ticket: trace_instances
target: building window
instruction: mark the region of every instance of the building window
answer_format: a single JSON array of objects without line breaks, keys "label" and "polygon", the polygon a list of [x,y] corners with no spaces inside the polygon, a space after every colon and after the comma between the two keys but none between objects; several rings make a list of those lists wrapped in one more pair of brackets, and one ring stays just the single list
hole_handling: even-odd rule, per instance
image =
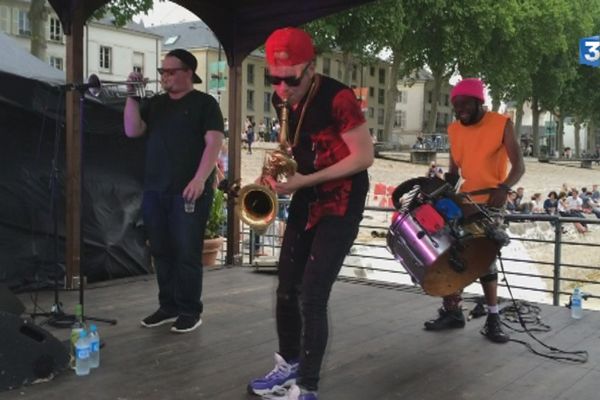
[{"label": "building window", "polygon": [[352,81],[356,81],[358,79],[357,77],[358,73],[358,69],[357,65],[353,64],[352,67],[352,76],[351,74]]},{"label": "building window", "polygon": [[431,104],[432,102],[433,97],[431,96],[433,95],[432,91],[428,91],[427,93],[428,99],[428,103]]},{"label": "building window", "polygon": [[61,70],[63,70],[64,69],[64,65],[63,58],[59,57],[50,56],[49,61],[50,65],[55,68]]},{"label": "building window", "polygon": [[337,60],[336,59],[337,71],[337,75],[338,79],[342,79],[342,74],[343,76],[342,69],[342,65],[341,61]]},{"label": "building window", "polygon": [[377,141],[384,141],[383,129],[378,129],[377,132]]},{"label": "building window", "polygon": [[400,110],[395,112],[394,127],[405,128],[406,128],[406,121],[407,115],[406,111],[405,111]]},{"label": "building window", "polygon": [[265,67],[263,70],[264,70],[263,76],[264,82],[264,86],[266,87],[270,87],[269,75],[269,71],[268,68]]},{"label": "building window", "polygon": [[396,101],[397,103],[406,104],[407,104],[407,91],[398,91],[398,93]]},{"label": "building window", "polygon": [[105,72],[109,72],[111,71],[112,61],[112,48],[105,46],[100,46],[100,53],[99,66],[100,70],[104,71]]},{"label": "building window", "polygon": [[378,78],[379,84],[385,84],[385,70],[384,68],[380,68]]},{"label": "building window", "polygon": [[253,85],[254,83],[254,64],[249,64],[251,63],[247,64],[247,83]]},{"label": "building window", "polygon": [[163,43],[166,47],[167,46],[175,44],[180,37],[179,35],[174,35],[176,36],[171,36],[166,39],[165,40]]},{"label": "building window", "polygon": [[143,76],[144,72],[144,53],[138,52],[134,52],[133,54],[133,58],[132,62],[133,66],[133,71],[136,72],[141,73]]},{"label": "building window", "polygon": [[17,14],[18,16],[18,34],[20,35],[29,36],[31,35],[30,22],[28,16],[28,12],[24,10],[18,10]]},{"label": "building window", "polygon": [[265,92],[264,95],[263,110],[265,113],[269,113],[271,109],[271,93],[267,92]]},{"label": "building window", "polygon": [[374,87],[369,87],[369,97],[374,97]]},{"label": "building window", "polygon": [[247,110],[253,111],[254,109],[254,91],[252,90],[247,90],[247,99],[246,106]]},{"label": "building window", "polygon": [[11,33],[10,24],[10,8],[6,6],[0,6],[0,31],[8,33]]},{"label": "building window", "polygon": [[378,109],[377,118],[377,122],[379,125],[383,125],[384,123],[384,109],[380,108]]},{"label": "building window", "polygon": [[372,77],[376,76],[375,75],[375,68],[374,66],[370,66],[369,69],[369,75]]},{"label": "building window", "polygon": [[374,108],[375,107],[369,107],[368,110],[368,117],[370,118],[374,118],[375,113]]},{"label": "building window", "polygon": [[444,104],[445,106],[449,106],[449,95],[447,94],[445,94],[444,100]]},{"label": "building window", "polygon": [[331,60],[328,58],[323,58],[323,74],[326,75],[330,75]]},{"label": "building window", "polygon": [[62,27],[59,19],[52,17],[50,17],[49,24],[49,39],[52,41],[59,42],[63,42]]},{"label": "building window", "polygon": [[385,104],[385,90],[383,89],[378,89],[378,104]]}]

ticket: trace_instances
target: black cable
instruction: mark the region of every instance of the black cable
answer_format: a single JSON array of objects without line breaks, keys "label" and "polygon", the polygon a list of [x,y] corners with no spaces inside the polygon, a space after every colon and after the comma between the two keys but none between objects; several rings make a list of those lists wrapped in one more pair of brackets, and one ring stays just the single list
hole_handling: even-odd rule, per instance
[{"label": "black cable", "polygon": [[[537,338],[532,334],[532,330],[527,327],[525,320],[522,315],[521,311],[525,311],[523,303],[519,304],[517,302],[514,298],[511,287],[507,279],[500,252],[498,252],[498,257],[502,273],[504,277],[503,279],[509,292],[513,307],[508,314],[512,319],[518,321],[523,329],[521,332],[525,333],[542,346],[550,351],[549,353],[540,351],[533,348],[531,344],[525,341],[511,338],[510,341],[522,344],[534,354],[547,358],[560,361],[564,361],[583,364],[587,362],[589,357],[588,352],[584,350],[566,351],[546,344]],[[547,327],[549,332],[550,327],[540,322],[539,323],[543,326]],[[532,310],[531,306],[529,305],[527,311]],[[536,319],[539,319],[539,306],[538,309],[538,314]],[[509,326],[507,324],[503,323],[505,326]]]}]

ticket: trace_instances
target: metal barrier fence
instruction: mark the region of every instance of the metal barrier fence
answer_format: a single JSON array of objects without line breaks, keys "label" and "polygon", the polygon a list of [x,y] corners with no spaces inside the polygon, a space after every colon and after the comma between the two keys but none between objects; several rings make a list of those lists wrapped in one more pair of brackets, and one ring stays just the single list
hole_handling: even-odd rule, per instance
[{"label": "metal barrier fence", "polygon": [[[501,262],[504,267],[504,276],[512,288],[521,293],[540,294],[534,300],[559,305],[562,299],[567,302],[574,286],[584,286],[589,289],[584,291],[589,299],[600,299],[595,293],[600,293],[600,241],[586,240],[587,235],[574,234],[570,224],[583,223],[593,227],[593,235],[600,234],[600,218],[577,218],[543,214],[507,214],[504,221],[509,224],[510,245],[502,250]],[[387,249],[385,236],[391,221],[393,209],[377,207],[365,207],[365,216],[361,224],[358,236],[350,253],[344,263],[340,276],[370,282],[409,285],[413,284],[411,277]],[[244,265],[257,265],[257,261],[264,260],[264,265],[272,264],[275,269],[280,247],[280,231],[276,228],[278,220],[271,229],[256,242],[254,234],[247,226],[243,226],[241,247],[242,261]],[[505,281],[499,281],[499,287],[506,287]],[[284,201],[280,206],[285,208],[288,203]],[[257,249],[262,254],[257,258]],[[574,254],[576,261],[570,260]],[[584,263],[580,262],[583,257]]]}]

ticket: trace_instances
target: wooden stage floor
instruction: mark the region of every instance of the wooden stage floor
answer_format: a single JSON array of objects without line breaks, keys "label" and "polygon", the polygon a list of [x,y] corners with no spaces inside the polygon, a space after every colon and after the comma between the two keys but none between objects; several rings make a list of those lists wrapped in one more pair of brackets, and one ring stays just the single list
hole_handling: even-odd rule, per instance
[{"label": "wooden stage floor", "polygon": [[[434,315],[440,301],[410,288],[392,288],[341,281],[335,284],[330,303],[330,341],[323,367],[320,400],[459,399],[513,400],[558,399],[597,400],[600,396],[600,312],[585,311],[584,319],[573,321],[567,308],[542,305],[541,319],[552,331],[536,335],[548,344],[566,350],[589,350],[589,361],[584,364],[560,362],[534,355],[520,343],[492,344],[479,334],[484,318],[470,320],[464,330],[431,333],[423,330],[423,322]],[[196,332],[181,335],[171,334],[168,326],[151,329],[140,328],[139,319],[155,310],[157,288],[153,276],[107,282],[89,289],[85,293],[86,315],[118,319],[118,325],[97,324],[106,345],[101,353],[101,367],[85,377],[77,377],[70,369],[49,382],[0,393],[0,399],[110,399],[123,400],[146,399],[201,399],[222,400],[260,399],[245,393],[248,380],[271,369],[273,352],[277,349],[274,314],[275,276],[238,267],[207,270],[204,279],[204,323]],[[72,310],[78,297],[77,292],[61,292],[61,298],[66,310]],[[53,301],[52,292],[42,292],[37,302],[42,308],[49,308]],[[58,339],[65,340],[69,334],[68,330],[48,328]],[[29,294],[21,294],[21,298],[31,312],[33,304]],[[515,332],[513,336],[540,347],[524,334]]]}]

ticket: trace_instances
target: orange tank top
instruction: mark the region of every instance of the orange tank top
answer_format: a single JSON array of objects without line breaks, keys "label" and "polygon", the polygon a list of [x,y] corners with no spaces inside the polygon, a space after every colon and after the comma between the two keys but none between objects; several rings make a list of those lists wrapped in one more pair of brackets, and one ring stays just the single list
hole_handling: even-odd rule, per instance
[{"label": "orange tank top", "polygon": [[[451,157],[459,168],[463,180],[459,192],[470,192],[487,188],[495,188],[506,179],[509,159],[503,143],[503,136],[508,117],[495,112],[486,112],[481,120],[476,124],[467,126],[463,125],[458,121],[454,121],[448,128]],[[477,203],[486,203],[489,198],[488,194],[470,196]]]}]

